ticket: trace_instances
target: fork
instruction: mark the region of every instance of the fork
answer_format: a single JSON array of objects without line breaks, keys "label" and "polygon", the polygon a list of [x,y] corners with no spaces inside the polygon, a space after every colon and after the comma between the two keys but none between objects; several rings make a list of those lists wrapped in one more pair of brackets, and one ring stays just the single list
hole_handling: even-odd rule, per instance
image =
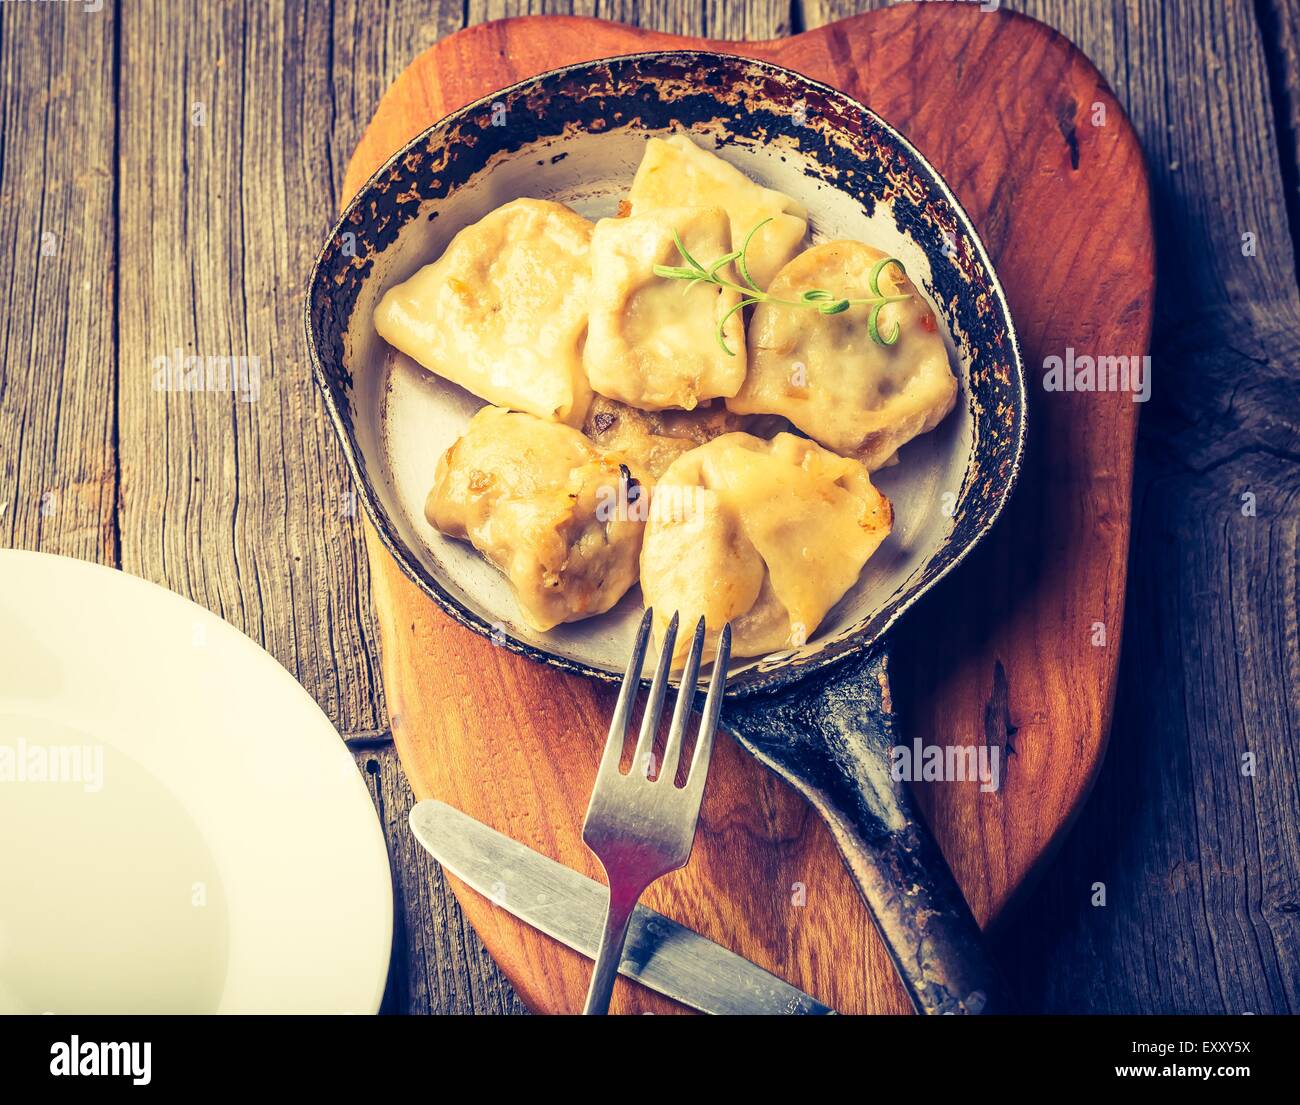
[{"label": "fork", "polygon": [[682,788],[675,783],[686,726],[693,706],[705,634],[705,619],[699,620],[682,675],[662,764],[655,779],[651,781],[652,751],[663,708],[679,620],[675,613],[663,640],[629,774],[623,775],[619,769],[642,669],[653,613],[646,609],[621,687],[583,828],[583,840],[604,867],[610,892],[604,929],[584,1009],[584,1015],[607,1014],[633,911],[647,887],[664,875],[686,865],[692,849],[726,679],[731,643],[729,623],[722,631],[689,773]]}]

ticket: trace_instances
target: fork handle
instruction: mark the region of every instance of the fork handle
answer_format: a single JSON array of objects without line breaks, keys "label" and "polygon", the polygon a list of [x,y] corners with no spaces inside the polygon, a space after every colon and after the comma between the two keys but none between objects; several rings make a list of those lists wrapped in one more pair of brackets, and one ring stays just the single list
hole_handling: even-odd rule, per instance
[{"label": "fork handle", "polygon": [[606,1015],[608,1010],[634,910],[644,888],[631,895],[611,883],[609,900],[604,928],[582,1015]]},{"label": "fork handle", "polygon": [[985,1014],[1011,1011],[1002,979],[988,953],[979,928],[935,840],[922,819],[907,784],[892,778],[891,761],[896,736],[884,653],[836,665],[828,675],[806,678],[789,691],[726,703],[722,722],[748,749],[809,799],[827,822],[917,1012],[928,1014]]}]

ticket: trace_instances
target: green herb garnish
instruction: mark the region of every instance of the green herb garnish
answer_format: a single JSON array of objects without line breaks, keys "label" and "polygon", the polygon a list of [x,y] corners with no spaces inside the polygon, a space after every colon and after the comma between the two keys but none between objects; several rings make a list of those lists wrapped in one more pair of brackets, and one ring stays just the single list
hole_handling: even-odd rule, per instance
[{"label": "green herb garnish", "polygon": [[[748,270],[747,253],[751,240],[760,228],[772,220],[768,218],[755,225],[748,233],[741,248],[716,259],[706,267],[698,262],[685,247],[675,229],[673,233],[674,242],[686,266],[654,265],[653,272],[660,277],[687,281],[687,289],[698,283],[705,283],[739,292],[743,298],[720,318],[716,332],[718,344],[729,357],[735,355],[725,342],[724,327],[732,315],[748,306],[762,303],[815,309],[826,316],[842,313],[854,305],[874,305],[868,319],[868,334],[876,344],[887,346],[897,343],[900,331],[898,322],[889,337],[881,336],[878,325],[879,315],[885,305],[910,299],[910,295],[884,296],[878,283],[881,272],[890,264],[896,265],[905,277],[906,271],[901,261],[891,257],[882,258],[870,272],[867,282],[873,296],[865,298],[841,298],[823,289],[810,289],[803,292],[798,300],[786,300],[774,297],[757,287]],[[720,275],[720,269],[734,261],[745,285],[737,284]]]}]

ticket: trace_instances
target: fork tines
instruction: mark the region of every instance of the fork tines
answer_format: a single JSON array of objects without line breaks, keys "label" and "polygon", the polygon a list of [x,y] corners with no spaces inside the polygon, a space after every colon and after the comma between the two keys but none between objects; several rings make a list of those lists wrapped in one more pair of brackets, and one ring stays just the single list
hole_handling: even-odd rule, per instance
[{"label": "fork tines", "polygon": [[[614,712],[597,780],[608,771],[617,772],[631,723],[633,708],[649,641],[654,612],[647,608],[639,627]],[[650,777],[654,742],[661,721],[679,626],[679,614],[674,613],[662,641],[633,757],[632,771]],[[706,635],[706,621],[702,616],[697,624],[683,669],[661,767],[656,778],[675,778],[696,691]],[[725,625],[721,633],[686,786],[703,786],[703,778],[696,779],[697,768],[704,765],[706,772],[726,682],[731,644],[731,625]]]}]

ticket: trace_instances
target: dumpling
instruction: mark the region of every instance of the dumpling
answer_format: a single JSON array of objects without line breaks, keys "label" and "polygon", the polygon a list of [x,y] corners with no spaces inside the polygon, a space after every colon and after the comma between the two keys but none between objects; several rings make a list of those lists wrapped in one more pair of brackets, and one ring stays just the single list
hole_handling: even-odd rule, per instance
[{"label": "dumpling", "polygon": [[[710,398],[734,395],[744,378],[746,367],[744,330],[739,311],[729,317],[723,332],[730,354],[717,341],[717,327],[722,317],[740,301],[739,293],[706,283],[693,285],[654,274],[655,265],[684,266],[673,236],[705,267],[732,251],[728,215],[720,208],[676,207],[623,218],[602,219],[596,224],[591,243],[590,323],[583,359],[592,388],[599,394],[645,409],[683,408],[689,411]],[[721,270],[733,282],[736,274],[729,264]]]},{"label": "dumpling", "polygon": [[577,429],[524,414],[486,406],[472,418],[466,431],[443,455],[424,511],[431,525],[449,536],[467,540],[507,576],[515,588],[526,623],[540,631],[608,611],[636,581],[645,517],[634,506],[645,490],[629,466],[600,452]]},{"label": "dumpling", "polygon": [[[702,615],[706,620],[706,658],[715,654],[722,625],[732,622],[734,656],[752,656],[801,645],[813,634],[829,610],[856,582],[863,566],[892,529],[892,506],[872,485],[867,469],[854,459],[840,457],[804,438],[783,432],[768,442],[744,433],[726,434],[679,457],[656,484],[641,556],[641,582],[646,604],[654,608],[656,638],[659,642],[674,611],[679,611],[683,626],[693,626]],[[689,634],[679,636],[674,662],[680,663],[689,647]]]},{"label": "dumpling", "polygon": [[[743,386],[726,404],[733,412],[780,414],[820,443],[843,455],[857,457],[872,471],[888,463],[901,445],[936,426],[954,406],[958,386],[932,311],[896,264],[881,271],[877,284],[883,295],[912,294],[909,301],[885,305],[878,318],[878,333],[887,338],[899,327],[896,345],[880,345],[869,336],[870,305],[855,305],[839,314],[825,315],[812,309],[763,303],[756,306],[749,326],[750,368]],[[818,287],[845,299],[870,297],[868,279],[872,269],[885,255],[871,246],[849,240],[816,245],[785,265],[772,284],[771,295],[784,300],[798,300],[801,293]]]},{"label": "dumpling", "polygon": [[806,210],[789,196],[757,184],[724,159],[695,145],[685,134],[675,134],[666,139],[650,139],[628,195],[632,215],[671,206],[688,205],[723,207],[729,214],[734,248],[739,248],[752,229],[766,219],[771,219],[752,239],[747,255],[748,270],[759,288],[766,290],[779,269],[798,252],[807,231]]},{"label": "dumpling", "polygon": [[637,470],[657,479],[682,454],[725,433],[745,431],[767,438],[789,426],[789,422],[776,416],[742,416],[731,413],[720,403],[702,405],[693,411],[671,410],[647,412],[596,394],[582,430],[602,451],[617,453]]},{"label": "dumpling", "polygon": [[495,405],[578,426],[584,420],[591,393],[582,364],[582,343],[586,329],[592,224],[561,203],[521,198],[502,206],[456,234],[440,258],[385,293],[375,313],[375,328],[386,341],[434,372]]}]

